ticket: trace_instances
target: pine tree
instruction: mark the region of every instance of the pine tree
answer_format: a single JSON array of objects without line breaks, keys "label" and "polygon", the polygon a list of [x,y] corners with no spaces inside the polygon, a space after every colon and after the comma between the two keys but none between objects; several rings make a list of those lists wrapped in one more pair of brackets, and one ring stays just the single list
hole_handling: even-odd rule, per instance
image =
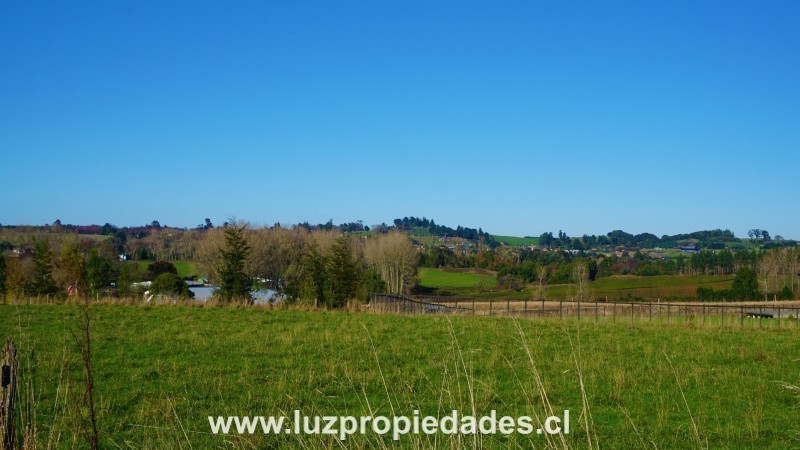
[{"label": "pine tree", "polygon": [[330,256],[327,262],[327,270],[331,290],[330,307],[342,307],[346,305],[347,300],[353,298],[356,294],[360,283],[359,272],[353,257],[347,237],[343,235],[336,240],[330,251]]},{"label": "pine tree", "polygon": [[109,286],[113,278],[113,273],[114,269],[112,264],[106,258],[102,257],[96,249],[92,249],[89,254],[87,265],[87,276],[88,284],[92,293],[95,294],[101,290]]},{"label": "pine tree", "polygon": [[30,293],[34,295],[46,295],[55,294],[58,290],[52,275],[52,264],[53,254],[48,241],[45,239],[37,239],[34,244],[34,253],[33,257],[34,267],[33,277],[30,283]]},{"label": "pine tree", "polygon": [[245,263],[251,249],[247,242],[245,225],[239,226],[230,223],[224,230],[225,240],[225,247],[220,250],[220,263],[218,271],[220,287],[215,294],[224,301],[241,300],[252,301],[251,290],[252,282],[246,271]]}]

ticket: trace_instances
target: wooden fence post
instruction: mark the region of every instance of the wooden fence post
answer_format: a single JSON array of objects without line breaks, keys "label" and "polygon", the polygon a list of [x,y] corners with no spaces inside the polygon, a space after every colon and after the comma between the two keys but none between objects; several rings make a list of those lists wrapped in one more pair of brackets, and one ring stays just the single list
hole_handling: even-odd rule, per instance
[{"label": "wooden fence post", "polygon": [[2,368],[2,384],[0,384],[0,426],[0,434],[2,435],[3,449],[11,450],[15,449],[14,413],[16,405],[17,395],[17,383],[18,363],[16,350],[12,341],[8,339],[3,348],[0,360],[0,365]]}]

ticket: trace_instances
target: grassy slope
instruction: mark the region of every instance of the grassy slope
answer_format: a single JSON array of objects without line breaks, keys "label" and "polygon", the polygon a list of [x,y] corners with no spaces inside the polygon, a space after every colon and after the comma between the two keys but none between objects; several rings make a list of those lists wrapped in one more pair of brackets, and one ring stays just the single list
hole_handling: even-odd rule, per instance
[{"label": "grassy slope", "polygon": [[[593,294],[595,298],[603,298],[607,297],[618,299],[628,296],[643,297],[647,298],[694,297],[699,286],[710,287],[716,289],[727,289],[731,287],[734,276],[655,276],[649,277],[627,276],[613,276],[600,278],[589,284],[589,289]],[[572,286],[551,286],[548,290],[548,295],[554,298],[568,298],[571,294]]]},{"label": "grassy slope", "polygon": [[494,239],[500,242],[504,242],[512,246],[533,245],[538,245],[539,237],[523,237],[507,236],[493,235]]},{"label": "grassy slope", "polygon": [[[185,261],[170,261],[176,268],[178,272],[178,276],[182,277],[186,277],[192,275],[200,275],[197,266],[197,262]],[[146,271],[149,264],[153,263],[153,261],[135,261],[138,265],[139,270]]]},{"label": "grassy slope", "polygon": [[[594,298],[622,299],[632,297],[642,297],[650,299],[690,298],[695,296],[697,288],[701,286],[717,289],[729,289],[735,277],[731,276],[653,276],[649,277],[631,276],[613,276],[600,278],[590,283],[588,288]],[[497,290],[486,290],[497,286],[496,279],[488,275],[446,272],[439,269],[419,268],[420,285],[434,290],[441,295],[449,293],[465,296],[514,298],[530,298],[534,289],[528,288],[521,291]],[[570,285],[551,285],[546,288],[547,299],[570,298],[574,293],[574,287]]]},{"label": "grassy slope", "polygon": [[[634,326],[605,324],[576,328],[558,321],[520,321],[522,339],[513,320],[464,317],[400,316],[211,308],[103,306],[93,308],[93,362],[101,447],[167,448],[180,446],[241,448],[299,445],[294,436],[230,438],[208,435],[207,415],[272,415],[300,408],[307,414],[367,414],[370,406],[376,414],[411,414],[415,408],[432,415],[455,408],[470,413],[469,384],[474,387],[474,405],[479,415],[493,409],[508,415],[542,414],[529,358],[520,343],[527,343],[555,411],[572,410],[572,432],[566,443],[584,447],[587,433],[580,418],[581,398],[574,358],[582,370],[593,421],[590,434],[605,448],[659,447],[682,448],[693,446],[692,416],[703,442],[713,448],[784,448],[800,446],[797,418],[800,397],[780,383],[800,385],[796,356],[800,351],[800,331],[750,330],[742,332],[704,328]],[[56,394],[75,400],[83,393],[81,368],[71,332],[76,327],[79,310],[73,306],[0,306],[0,336],[13,336],[24,358],[34,346],[39,399],[37,408],[40,446],[59,435],[58,447],[84,447],[83,437],[74,433],[76,412],[57,407]],[[484,447],[543,445],[543,436],[483,437]],[[307,447],[336,446],[329,438],[304,438]],[[346,445],[376,447],[375,436],[358,437]],[[433,438],[406,439],[403,444],[433,446]]]},{"label": "grassy slope", "polygon": [[496,277],[489,275],[465,272],[450,272],[438,269],[428,268],[419,268],[418,273],[421,285],[432,288],[469,288],[492,287],[497,286],[497,281]]}]

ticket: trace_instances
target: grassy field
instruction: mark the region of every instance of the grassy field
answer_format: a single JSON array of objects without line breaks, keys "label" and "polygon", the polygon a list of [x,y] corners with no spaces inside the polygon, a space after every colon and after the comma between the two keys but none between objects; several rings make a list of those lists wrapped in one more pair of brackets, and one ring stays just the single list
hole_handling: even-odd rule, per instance
[{"label": "grassy field", "polygon": [[[651,299],[688,298],[696,296],[697,287],[710,287],[716,289],[729,289],[732,285],[735,276],[654,276],[650,277],[628,276],[612,276],[600,278],[590,283],[588,288],[594,298],[600,298],[621,299],[633,297],[639,297]],[[553,298],[569,298],[573,293],[574,287],[566,285],[550,286],[547,291],[548,295]]]},{"label": "grassy field", "polygon": [[486,288],[496,287],[497,283],[496,276],[483,273],[475,273],[467,271],[447,271],[439,269],[429,268],[420,268],[418,274],[421,285],[428,288],[443,290],[475,290],[479,291]]},{"label": "grassy field", "polygon": [[[95,399],[101,448],[341,448],[331,436],[216,436],[209,433],[208,415],[287,415],[297,408],[308,415],[410,415],[415,411],[440,417],[455,408],[465,414],[546,415],[541,396],[545,393],[555,412],[571,410],[571,432],[564,443],[571,447],[586,447],[588,440],[602,448],[796,448],[800,446],[799,393],[787,387],[800,385],[800,332],[785,330],[747,330],[611,324],[576,327],[556,320],[520,320],[462,317],[404,316],[224,308],[98,306],[91,308]],[[0,336],[15,338],[25,370],[23,379],[35,382],[37,434],[40,448],[85,448],[79,405],[84,392],[84,377],[74,338],[81,311],[76,306],[0,306]],[[440,435],[400,438],[404,448],[526,448],[562,445],[543,436],[513,434],[508,436],[453,437]],[[342,445],[349,448],[380,448],[392,440],[370,434],[351,438]]]},{"label": "grassy field", "polygon": [[[655,276],[647,277],[626,275],[620,276],[603,277],[589,283],[588,288],[592,298],[629,300],[640,299],[678,299],[682,300],[694,298],[698,287],[708,287],[716,289],[730,289],[735,276]],[[419,272],[420,284],[424,288],[429,288],[431,294],[446,295],[472,296],[486,298],[493,298],[497,297],[518,299],[531,298],[536,288],[532,286],[516,291],[495,289],[497,282],[492,276],[483,274],[448,272],[440,269],[421,268]],[[568,299],[575,295],[575,287],[571,285],[547,285],[545,291],[546,298],[559,299]]]},{"label": "grassy field", "polygon": [[[199,271],[196,262],[186,261],[170,261],[176,268],[178,272],[178,277],[186,277],[194,275],[198,276],[203,275],[199,273]],[[136,261],[137,264],[140,271],[146,271],[149,264],[153,263],[155,261]]]},{"label": "grassy field", "polygon": [[512,246],[519,246],[538,245],[539,239],[538,237],[523,237],[507,236],[493,235],[493,238],[499,242],[504,242]]}]

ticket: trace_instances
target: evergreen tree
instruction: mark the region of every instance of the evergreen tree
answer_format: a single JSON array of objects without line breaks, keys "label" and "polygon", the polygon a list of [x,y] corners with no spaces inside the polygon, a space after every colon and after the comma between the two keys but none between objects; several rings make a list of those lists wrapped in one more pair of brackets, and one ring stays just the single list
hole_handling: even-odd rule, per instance
[{"label": "evergreen tree", "polygon": [[299,297],[308,301],[312,301],[315,307],[321,304],[327,305],[330,303],[328,300],[330,290],[329,288],[324,255],[320,254],[317,244],[312,240],[308,247],[301,263],[300,271],[302,280],[300,286]]},{"label": "evergreen tree", "polygon": [[739,269],[734,280],[731,292],[736,300],[758,300],[760,296],[758,288],[758,280],[755,271],[749,268],[746,267]]},{"label": "evergreen tree", "polygon": [[106,258],[102,257],[96,249],[91,249],[89,255],[87,266],[87,278],[90,290],[92,293],[96,293],[101,289],[108,287],[112,281],[114,269],[112,264]]},{"label": "evergreen tree", "polygon": [[251,280],[246,271],[245,263],[251,249],[247,242],[245,225],[239,226],[230,223],[224,230],[225,240],[225,247],[220,250],[220,263],[218,271],[220,287],[215,294],[224,301],[239,300],[243,299],[252,301],[251,290]]},{"label": "evergreen tree", "polygon": [[347,300],[355,297],[360,283],[359,270],[352,256],[352,252],[347,237],[343,235],[338,238],[330,250],[330,256],[327,262],[328,279],[330,284],[331,294],[328,305],[330,307],[341,307],[346,305]]},{"label": "evergreen tree", "polygon": [[53,254],[48,241],[45,239],[37,239],[34,243],[34,252],[33,259],[34,267],[33,276],[30,282],[29,289],[30,293],[34,295],[46,295],[55,294],[58,290],[52,275],[52,264]]}]

